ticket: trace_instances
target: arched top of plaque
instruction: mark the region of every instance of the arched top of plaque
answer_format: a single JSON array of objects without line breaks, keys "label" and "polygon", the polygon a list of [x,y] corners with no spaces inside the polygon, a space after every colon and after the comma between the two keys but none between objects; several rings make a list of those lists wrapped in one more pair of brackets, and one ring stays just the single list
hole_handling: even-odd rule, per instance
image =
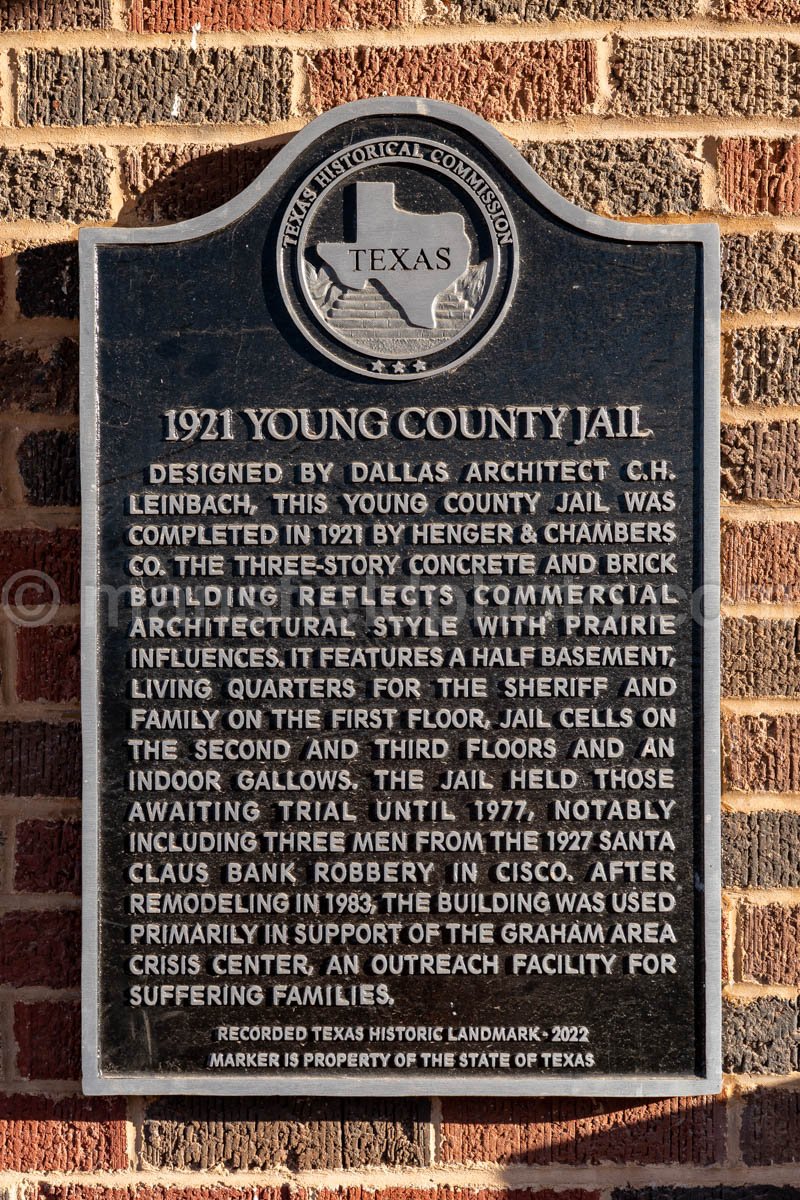
[{"label": "arched top of plaque", "polygon": [[[524,287],[535,283],[546,298],[548,279],[527,251],[516,208],[522,199],[571,230],[612,242],[694,244],[702,246],[706,336],[719,329],[719,232],[714,224],[642,225],[606,218],[577,207],[547,185],[509,141],[482,118],[457,106],[434,100],[395,97],[355,101],[330,110],[299,131],[247,188],[216,210],[185,222],[145,229],[91,229],[80,232],[82,253],[90,256],[99,245],[175,245],[229,230],[280,194],[279,211],[269,211],[270,234],[263,264],[263,285],[275,320],[307,352],[348,372],[385,384],[412,383],[448,372],[472,359],[490,342],[512,308],[521,273]],[[86,316],[92,300],[84,291],[83,311]]]}]

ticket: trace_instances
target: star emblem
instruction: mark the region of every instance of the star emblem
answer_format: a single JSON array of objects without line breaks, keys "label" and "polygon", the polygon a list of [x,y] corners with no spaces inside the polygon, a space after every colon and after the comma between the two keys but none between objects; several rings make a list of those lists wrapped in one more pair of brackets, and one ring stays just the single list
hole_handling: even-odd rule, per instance
[{"label": "star emblem", "polygon": [[406,369],[405,365],[402,361],[398,360],[392,366],[393,371],[397,374],[401,374],[405,373]]},{"label": "star emblem", "polygon": [[370,365],[373,372],[378,373],[383,373],[386,369],[385,363],[381,360],[373,360]]},{"label": "star emblem", "polygon": [[422,359],[417,359],[414,363],[414,369],[418,372],[422,372],[426,370],[427,364]]}]

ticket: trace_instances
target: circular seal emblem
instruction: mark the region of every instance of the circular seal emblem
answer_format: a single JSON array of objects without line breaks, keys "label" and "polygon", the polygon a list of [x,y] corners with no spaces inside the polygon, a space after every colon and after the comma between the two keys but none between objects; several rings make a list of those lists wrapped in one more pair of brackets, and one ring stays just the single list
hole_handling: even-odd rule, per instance
[{"label": "circular seal emblem", "polygon": [[283,216],[278,237],[278,275],[283,299],[291,316],[306,337],[322,354],[357,374],[391,382],[424,378],[449,370],[473,356],[494,332],[511,304],[517,273],[516,234],[510,210],[495,180],[482,167],[454,148],[427,138],[378,137],[351,145],[324,160],[297,188]]}]

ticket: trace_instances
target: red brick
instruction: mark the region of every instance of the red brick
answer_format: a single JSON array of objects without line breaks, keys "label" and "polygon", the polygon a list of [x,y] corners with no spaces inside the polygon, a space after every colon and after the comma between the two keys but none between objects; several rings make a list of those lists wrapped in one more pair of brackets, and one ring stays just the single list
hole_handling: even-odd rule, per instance
[{"label": "red brick", "polygon": [[22,701],[70,702],[78,699],[80,692],[80,630],[78,625],[50,625],[17,628],[17,696]]},{"label": "red brick", "polygon": [[88,28],[106,28],[109,24],[109,0],[4,0],[0,5],[0,30],[37,30]]},{"label": "red brick", "polygon": [[77,987],[80,981],[80,913],[72,910],[7,912],[0,917],[0,983],[15,986],[39,986],[57,989]]},{"label": "red brick", "polygon": [[[29,528],[0,531],[0,592],[4,604],[13,604],[18,597],[25,607],[39,603],[50,603],[76,604],[80,597],[80,531],[76,528],[63,528],[51,530]],[[39,582],[40,593],[34,594],[28,590],[31,580]]]},{"label": "red brick", "polygon": [[616,1100],[447,1099],[443,1101],[442,1161],[449,1163],[488,1163],[504,1165],[513,1163],[587,1165],[604,1162],[653,1164],[668,1163],[710,1165],[718,1161],[724,1150],[725,1134],[724,1099],[706,1096],[633,1103]]},{"label": "red brick", "polygon": [[81,752],[80,727],[78,723],[18,722],[0,721],[0,793],[22,796],[44,796],[73,797],[79,795],[81,784]]},{"label": "red brick", "polygon": [[408,0],[134,0],[129,16],[130,28],[136,33],[186,33],[199,23],[203,32],[280,30],[294,32],[332,29],[393,28],[408,20]]},{"label": "red brick", "polygon": [[800,987],[800,907],[789,907],[773,904],[764,906],[746,905],[740,907],[737,920],[739,953],[743,981]]},{"label": "red brick", "polygon": [[800,620],[771,620],[725,617],[722,622],[722,692],[729,697],[800,696]]},{"label": "red brick", "polygon": [[763,23],[794,24],[800,22],[800,3],[796,0],[718,0],[719,15],[730,20],[750,21]]},{"label": "red brick", "polygon": [[188,219],[205,213],[225,203],[247,187],[269,163],[281,149],[280,145],[249,144],[218,147],[204,144],[180,145],[170,143],[123,148],[121,152],[122,177],[126,191],[132,200],[136,219],[142,223],[164,223]]},{"label": "red brick", "polygon": [[25,1200],[298,1200],[303,1189],[292,1189],[290,1194],[289,1186],[253,1186],[239,1187],[222,1184],[196,1185],[183,1187],[154,1184],[138,1184],[125,1186],[109,1187],[98,1184],[74,1184],[39,1182],[28,1187],[24,1194]]},{"label": "red brick", "polygon": [[800,524],[788,522],[732,522],[723,524],[721,554],[722,599],[730,603],[794,603],[800,601]]},{"label": "red brick", "polygon": [[30,506],[45,507],[71,507],[80,505],[79,452],[77,433],[66,430],[37,430],[25,436],[20,443],[17,456],[18,467],[25,494],[25,500]]},{"label": "red brick", "polygon": [[81,834],[79,822],[70,820],[31,820],[18,822],[16,830],[15,870],[15,891],[25,893],[64,893],[78,895],[80,891],[80,862]]},{"label": "red brick", "polygon": [[406,1186],[382,1187],[373,1190],[366,1186],[355,1185],[336,1188],[292,1188],[292,1200],[599,1200],[600,1191],[580,1188],[569,1188],[562,1190],[531,1188],[508,1189],[502,1188],[474,1188],[456,1185],[445,1185],[424,1189],[417,1189]]},{"label": "red brick", "polygon": [[116,1099],[72,1097],[58,1099],[31,1095],[0,1096],[0,1171],[85,1171],[118,1170],[127,1167],[126,1138],[123,1101]]},{"label": "red brick", "polygon": [[593,45],[583,40],[510,43],[477,43],[391,48],[364,47],[318,51],[309,57],[310,107],[316,113],[347,101],[379,95],[415,95],[468,105],[489,120],[550,120],[588,111],[597,94],[597,72]]},{"label": "red brick", "polygon": [[[773,1164],[796,1163],[800,1161],[800,1091],[774,1088],[759,1088],[745,1096],[740,1141],[744,1163],[749,1166],[767,1166]],[[768,1188],[761,1188],[765,1200],[770,1200]]]},{"label": "red brick", "polygon": [[721,481],[723,498],[729,502],[772,502],[778,504],[797,504],[800,500],[800,472],[796,469],[800,458],[800,424],[796,421],[753,421],[745,424],[723,426],[721,433]]},{"label": "red brick", "polygon": [[800,210],[800,139],[769,139],[753,137],[721,139],[717,152],[718,173],[721,198],[731,211],[744,214],[769,213],[776,215],[796,215]]},{"label": "red brick", "polygon": [[764,716],[727,716],[723,718],[723,766],[726,785],[730,789],[743,792],[800,792],[800,717],[793,715]]},{"label": "red brick", "polygon": [[17,1047],[17,1073],[21,1078],[29,1080],[75,1080],[80,1078],[81,1039],[80,1024],[80,1005],[69,1001],[57,1002],[16,1003],[14,1007],[14,1034]]}]

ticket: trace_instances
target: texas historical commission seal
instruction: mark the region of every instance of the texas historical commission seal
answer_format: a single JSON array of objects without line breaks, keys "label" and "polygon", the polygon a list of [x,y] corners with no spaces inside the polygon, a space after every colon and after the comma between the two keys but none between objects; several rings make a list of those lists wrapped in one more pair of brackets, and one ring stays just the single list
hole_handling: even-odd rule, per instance
[{"label": "texas historical commission seal", "polygon": [[473,356],[493,333],[510,305],[517,274],[516,233],[508,206],[496,181],[465,154],[431,139],[379,137],[351,145],[325,160],[296,190],[284,214],[278,238],[278,273],[283,299],[293,320],[319,352],[355,373],[390,382],[424,378],[451,369]]}]

